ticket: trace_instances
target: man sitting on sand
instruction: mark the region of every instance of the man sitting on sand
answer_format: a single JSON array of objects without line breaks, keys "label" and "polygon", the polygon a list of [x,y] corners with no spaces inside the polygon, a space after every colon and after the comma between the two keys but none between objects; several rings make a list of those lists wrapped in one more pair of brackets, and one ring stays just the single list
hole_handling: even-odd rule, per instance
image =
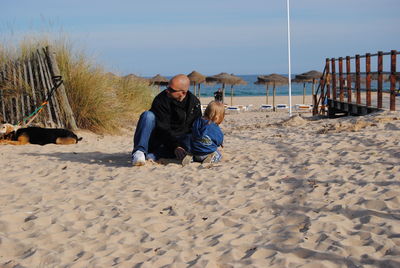
[{"label": "man sitting on sand", "polygon": [[185,157],[190,146],[190,133],[192,125],[195,119],[201,116],[201,112],[200,101],[189,91],[190,81],[188,77],[184,74],[180,74],[175,76],[170,80],[168,88],[156,96],[153,102],[150,110],[142,113],[138,122],[134,136],[134,148],[132,154],[132,165],[137,166],[144,165],[146,159],[156,160],[160,158],[176,158],[180,161]]}]

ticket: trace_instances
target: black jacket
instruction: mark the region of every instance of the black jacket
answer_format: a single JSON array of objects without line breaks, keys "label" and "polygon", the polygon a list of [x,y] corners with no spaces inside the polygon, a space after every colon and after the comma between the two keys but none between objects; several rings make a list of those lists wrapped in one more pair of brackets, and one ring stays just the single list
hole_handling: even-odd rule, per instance
[{"label": "black jacket", "polygon": [[163,144],[172,150],[179,146],[182,146],[178,141],[176,137],[190,133],[194,120],[202,115],[201,111],[200,102],[197,97],[193,95],[189,90],[185,98],[181,103],[171,97],[168,97],[166,89],[159,94],[154,99],[150,110],[156,115],[156,127],[152,137],[158,144]]}]

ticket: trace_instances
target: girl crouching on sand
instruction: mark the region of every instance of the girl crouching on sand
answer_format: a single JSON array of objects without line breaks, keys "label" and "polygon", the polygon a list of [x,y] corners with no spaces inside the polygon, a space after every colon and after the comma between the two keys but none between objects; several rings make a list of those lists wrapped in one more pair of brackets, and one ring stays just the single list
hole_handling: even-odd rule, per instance
[{"label": "girl crouching on sand", "polygon": [[219,162],[223,156],[217,147],[222,147],[224,135],[219,126],[224,119],[225,113],[225,108],[223,103],[213,101],[208,104],[203,116],[196,119],[193,124],[192,130],[192,134],[190,143],[191,151],[182,161],[182,165],[186,165],[193,161],[197,162],[210,163]]}]

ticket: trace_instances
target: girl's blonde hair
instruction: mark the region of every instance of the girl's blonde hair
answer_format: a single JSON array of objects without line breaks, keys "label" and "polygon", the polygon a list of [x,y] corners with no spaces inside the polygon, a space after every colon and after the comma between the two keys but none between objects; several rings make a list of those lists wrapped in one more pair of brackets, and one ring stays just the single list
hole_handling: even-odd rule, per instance
[{"label": "girl's blonde hair", "polygon": [[214,101],[211,101],[208,105],[204,113],[204,118],[213,122],[217,124],[218,126],[224,120],[225,112],[225,108],[223,103]]}]

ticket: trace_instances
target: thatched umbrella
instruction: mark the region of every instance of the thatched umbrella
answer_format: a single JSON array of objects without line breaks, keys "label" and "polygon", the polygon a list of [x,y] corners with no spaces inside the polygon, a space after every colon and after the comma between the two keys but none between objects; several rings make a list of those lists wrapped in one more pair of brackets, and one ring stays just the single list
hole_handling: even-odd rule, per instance
[{"label": "thatched umbrella", "polygon": [[311,71],[297,75],[294,77],[296,78],[291,81],[298,83],[303,83],[303,104],[305,104],[306,87],[306,83],[312,83],[312,95],[314,95],[315,87],[315,82],[318,78],[319,80],[323,74],[322,73],[318,71],[313,70]]},{"label": "thatched umbrella", "polygon": [[150,84],[155,85],[157,85],[159,88],[160,90],[160,86],[167,86],[169,84],[169,80],[168,79],[164,77],[159,74],[157,74],[157,75],[150,79]]},{"label": "thatched umbrella", "polygon": [[273,107],[275,107],[276,85],[283,85],[288,84],[288,78],[284,76],[277,74],[269,74],[271,75],[259,76],[257,78],[258,80],[254,83],[257,84],[261,84],[266,85],[266,101],[268,105],[269,85],[273,85]]},{"label": "thatched umbrella", "polygon": [[141,77],[134,74],[127,74],[129,75],[125,75],[123,78],[127,80],[132,80],[144,82],[149,82],[149,79],[147,78]]},{"label": "thatched umbrella", "polygon": [[197,92],[199,99],[200,97],[200,84],[205,82],[206,78],[205,76],[200,73],[196,71],[192,71],[188,76],[190,80],[190,82],[193,86],[193,91],[195,96],[196,94],[196,84],[197,86]]},{"label": "thatched umbrella", "polygon": [[224,102],[225,98],[225,85],[231,85],[231,86],[235,85],[239,82],[240,78],[236,76],[228,74],[229,73],[222,73],[212,76],[206,77],[206,82],[209,83],[218,83],[222,84],[223,97],[222,102]]}]

